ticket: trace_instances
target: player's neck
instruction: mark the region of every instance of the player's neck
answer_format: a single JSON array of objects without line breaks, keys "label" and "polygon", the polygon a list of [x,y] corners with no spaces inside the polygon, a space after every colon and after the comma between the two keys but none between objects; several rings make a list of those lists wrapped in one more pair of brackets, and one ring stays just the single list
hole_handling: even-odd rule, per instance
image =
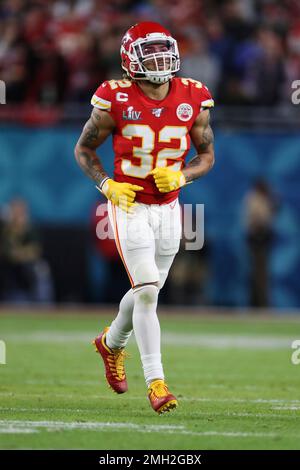
[{"label": "player's neck", "polygon": [[157,100],[161,100],[165,99],[168,94],[170,86],[170,80],[166,83],[162,84],[154,84],[146,80],[144,81],[141,80],[136,82],[137,84],[142,90],[149,98]]}]

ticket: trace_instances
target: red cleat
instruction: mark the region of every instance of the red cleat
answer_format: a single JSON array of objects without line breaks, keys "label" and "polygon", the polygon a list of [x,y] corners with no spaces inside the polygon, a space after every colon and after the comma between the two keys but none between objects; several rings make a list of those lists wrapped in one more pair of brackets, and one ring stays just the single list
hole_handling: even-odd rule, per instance
[{"label": "red cleat", "polygon": [[157,379],[151,383],[148,389],[148,396],[150,403],[152,407],[158,414],[162,414],[170,411],[178,406],[178,402],[175,396],[171,394],[166,383],[161,379]]},{"label": "red cleat", "polygon": [[124,365],[124,359],[129,356],[125,353],[124,348],[120,349],[112,349],[107,346],[105,342],[106,333],[109,329],[107,326],[102,333],[92,342],[96,347],[96,351],[101,355],[104,363],[107,381],[109,385],[116,393],[120,394],[125,393],[128,389]]}]

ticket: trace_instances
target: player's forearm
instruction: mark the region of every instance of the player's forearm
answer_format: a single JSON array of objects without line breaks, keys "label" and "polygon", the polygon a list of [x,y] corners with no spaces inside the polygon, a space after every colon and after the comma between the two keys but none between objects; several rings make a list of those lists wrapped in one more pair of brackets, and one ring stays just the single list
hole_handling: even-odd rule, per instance
[{"label": "player's forearm", "polygon": [[186,182],[190,182],[198,178],[203,176],[210,171],[214,164],[214,153],[212,145],[210,149],[205,152],[197,154],[196,156],[192,158],[182,171],[185,177]]},{"label": "player's forearm", "polygon": [[190,161],[182,171],[185,177],[186,182],[190,182],[206,174],[212,167],[214,163],[214,136],[213,131],[210,125],[210,115],[208,110],[206,110],[200,114],[196,121],[196,122],[191,131],[191,137],[197,151],[197,155],[193,158]]},{"label": "player's forearm", "polygon": [[84,146],[77,144],[75,148],[75,157],[78,164],[85,174],[95,182],[99,185],[104,179],[108,176],[103,167],[99,158],[96,153],[96,151]]}]

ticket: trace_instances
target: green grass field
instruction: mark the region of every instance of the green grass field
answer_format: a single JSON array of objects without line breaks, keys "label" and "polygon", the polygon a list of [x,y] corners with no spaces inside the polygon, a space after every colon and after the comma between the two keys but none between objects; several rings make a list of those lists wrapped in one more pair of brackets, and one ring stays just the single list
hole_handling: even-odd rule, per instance
[{"label": "green grass field", "polygon": [[104,378],[103,365],[90,342],[98,331],[111,322],[112,317],[106,315],[58,313],[52,314],[0,313],[0,339],[6,342],[7,365],[0,365],[0,449],[128,449],[160,450],[187,449],[191,450],[216,449],[300,449],[300,366],[291,364],[291,341],[300,338],[300,319],[237,317],[191,316],[182,311],[181,315],[161,315],[163,338],[163,360],[167,381],[172,392],[177,396],[180,406],[175,412],[160,416],[154,413],[148,402],[138,351],[134,339],[127,348],[132,356],[127,363],[129,390],[125,395],[115,395],[107,387]]}]

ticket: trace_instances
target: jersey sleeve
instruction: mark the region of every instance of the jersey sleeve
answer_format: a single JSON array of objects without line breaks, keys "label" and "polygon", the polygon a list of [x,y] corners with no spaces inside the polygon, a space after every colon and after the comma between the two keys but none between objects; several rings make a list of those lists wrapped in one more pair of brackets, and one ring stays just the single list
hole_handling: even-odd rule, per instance
[{"label": "jersey sleeve", "polygon": [[204,85],[203,86],[201,90],[203,90],[202,91],[200,99],[200,111],[202,111],[205,109],[209,109],[214,107],[214,101],[210,92],[208,88]]},{"label": "jersey sleeve", "polygon": [[113,111],[112,106],[112,91],[107,81],[101,84],[97,89],[93,95],[91,99],[91,105],[101,110],[111,112]]},{"label": "jersey sleeve", "polygon": [[193,101],[198,108],[201,113],[204,109],[209,109],[214,107],[214,101],[210,92],[208,88],[202,83],[198,81],[190,79],[187,80],[189,80],[190,90],[191,96]]}]

